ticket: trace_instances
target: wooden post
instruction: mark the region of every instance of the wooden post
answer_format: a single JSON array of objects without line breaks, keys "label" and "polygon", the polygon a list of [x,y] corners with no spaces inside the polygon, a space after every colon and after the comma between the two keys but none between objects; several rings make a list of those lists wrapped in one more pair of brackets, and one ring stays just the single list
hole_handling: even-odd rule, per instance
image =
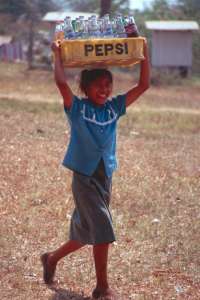
[{"label": "wooden post", "polygon": [[34,37],[34,20],[31,18],[29,26],[29,40],[28,51],[27,55],[28,69],[32,69],[33,67],[33,53]]}]

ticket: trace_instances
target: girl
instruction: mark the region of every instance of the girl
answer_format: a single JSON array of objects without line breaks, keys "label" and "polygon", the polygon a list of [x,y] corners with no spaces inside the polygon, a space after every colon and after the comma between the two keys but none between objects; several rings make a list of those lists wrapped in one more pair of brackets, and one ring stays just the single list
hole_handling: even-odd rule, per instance
[{"label": "girl", "polygon": [[113,98],[107,101],[112,92],[113,81],[111,73],[105,69],[99,69],[85,70],[81,72],[80,87],[86,97],[82,99],[74,96],[66,80],[61,60],[59,42],[52,43],[52,49],[55,55],[55,81],[60,92],[63,98],[65,112],[69,121],[71,128],[71,135],[68,150],[63,161],[63,165],[73,171],[72,190],[75,202],[75,209],[71,220],[69,241],[56,250],[42,255],[41,259],[43,267],[43,276],[46,284],[52,283],[58,261],[70,253],[81,248],[87,244],[93,245],[93,253],[95,265],[96,277],[96,287],[92,293],[93,299],[103,299],[107,300],[116,299],[114,291],[109,287],[107,275],[107,263],[109,246],[115,239],[109,207],[111,188],[112,174],[116,167],[115,146],[116,148],[116,127],[118,119],[125,114],[127,107],[149,88],[149,62],[146,42],[144,42],[144,55],[145,59],[141,62],[141,66],[139,83],[124,94]]}]

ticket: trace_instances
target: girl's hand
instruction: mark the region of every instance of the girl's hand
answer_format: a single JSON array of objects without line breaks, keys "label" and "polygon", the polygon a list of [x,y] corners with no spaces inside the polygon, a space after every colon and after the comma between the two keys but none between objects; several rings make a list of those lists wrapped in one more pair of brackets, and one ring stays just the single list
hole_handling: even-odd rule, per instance
[{"label": "girl's hand", "polygon": [[58,53],[59,55],[61,47],[61,43],[58,39],[57,41],[55,41],[51,44],[51,48],[55,55],[56,54]]},{"label": "girl's hand", "polygon": [[144,53],[144,58],[147,59],[148,57],[148,47],[146,39],[144,41],[144,49],[143,47],[144,51],[143,50]]}]

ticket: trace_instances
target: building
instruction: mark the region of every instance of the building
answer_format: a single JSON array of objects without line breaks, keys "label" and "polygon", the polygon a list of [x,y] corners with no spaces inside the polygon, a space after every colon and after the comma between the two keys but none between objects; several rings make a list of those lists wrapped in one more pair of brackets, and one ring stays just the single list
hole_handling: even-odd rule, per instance
[{"label": "building", "polygon": [[15,62],[16,61],[24,61],[26,60],[26,56],[22,46],[22,42],[20,41],[15,41],[12,36],[2,36],[4,35],[0,36],[0,60],[5,61]]},{"label": "building", "polygon": [[152,66],[156,67],[160,67],[179,68],[182,73],[186,76],[188,72],[192,65],[192,34],[194,30],[199,30],[199,25],[194,21],[145,21],[146,28],[152,31]]}]

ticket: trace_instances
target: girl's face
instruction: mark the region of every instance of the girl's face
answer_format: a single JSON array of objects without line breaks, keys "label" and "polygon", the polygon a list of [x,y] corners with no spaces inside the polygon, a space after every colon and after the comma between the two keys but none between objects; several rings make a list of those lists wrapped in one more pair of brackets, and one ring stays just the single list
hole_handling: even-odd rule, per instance
[{"label": "girl's face", "polygon": [[99,105],[103,105],[106,101],[109,96],[111,95],[112,91],[113,85],[109,78],[106,76],[102,77],[101,77],[92,82],[87,89],[87,94],[88,98],[92,100],[95,103]]}]

